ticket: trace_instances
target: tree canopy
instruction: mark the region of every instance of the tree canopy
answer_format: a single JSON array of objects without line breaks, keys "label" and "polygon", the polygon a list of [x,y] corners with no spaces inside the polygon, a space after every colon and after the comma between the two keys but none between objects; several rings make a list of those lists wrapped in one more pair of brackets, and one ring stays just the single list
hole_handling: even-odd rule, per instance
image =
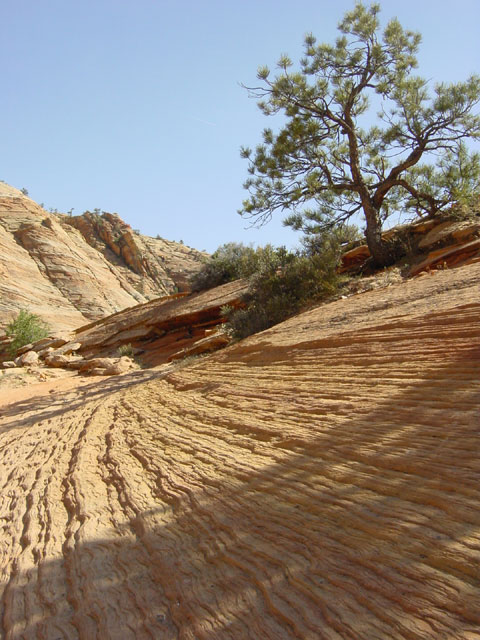
[{"label": "tree canopy", "polygon": [[394,251],[380,235],[384,222],[395,211],[414,211],[419,215],[436,213],[453,202],[467,200],[479,191],[480,155],[469,151],[466,139],[480,137],[480,117],[473,112],[480,99],[480,76],[472,76],[463,82],[435,85],[432,95],[427,81],[413,73],[417,63],[416,56],[421,39],[420,34],[404,29],[396,18],[391,20],[381,32],[379,17],[380,5],[357,2],[353,10],[347,13],[338,26],[340,33],[334,44],[318,44],[312,33],[305,37],[305,54],[296,72],[288,55],[280,56],[277,75],[273,78],[268,67],[260,67],[257,74],[261,85],[247,88],[265,115],[283,114],[285,122],[277,134],[267,127],[263,132],[263,142],[254,149],[242,148],[242,156],[248,159],[250,176],[244,185],[250,194],[239,213],[261,224],[268,221],[277,210],[288,212],[285,224],[308,233],[345,223],[356,214],[363,215],[366,239],[375,263],[382,267],[394,262]]}]

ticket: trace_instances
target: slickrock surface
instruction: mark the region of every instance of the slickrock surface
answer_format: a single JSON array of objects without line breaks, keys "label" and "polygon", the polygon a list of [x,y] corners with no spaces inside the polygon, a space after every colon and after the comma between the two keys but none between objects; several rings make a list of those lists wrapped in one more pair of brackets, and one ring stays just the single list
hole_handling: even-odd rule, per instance
[{"label": "slickrock surface", "polygon": [[0,182],[0,328],[5,327],[21,308],[26,308],[47,320],[54,330],[70,329],[143,302],[187,288],[188,279],[201,265],[202,253],[178,243],[138,235],[115,214],[72,216],[48,213],[20,191]]},{"label": "slickrock surface", "polygon": [[115,379],[82,383],[78,388],[42,383],[0,406],[0,634],[6,639],[182,639],[475,640],[480,638],[480,263],[417,278],[319,307],[190,366],[137,371]]}]

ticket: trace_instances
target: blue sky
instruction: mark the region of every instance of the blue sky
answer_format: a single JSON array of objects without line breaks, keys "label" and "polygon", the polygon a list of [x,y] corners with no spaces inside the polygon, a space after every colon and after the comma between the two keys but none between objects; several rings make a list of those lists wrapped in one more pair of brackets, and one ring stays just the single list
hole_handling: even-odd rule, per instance
[{"label": "blue sky", "polygon": [[[240,145],[255,146],[265,126],[275,127],[275,121],[262,115],[240,84],[255,84],[258,65],[273,66],[281,53],[288,53],[296,62],[301,56],[304,35],[311,30],[320,42],[332,42],[337,35],[336,26],[345,12],[354,6],[353,0],[244,0],[3,0],[0,13],[0,48],[2,63],[0,114],[3,125],[0,178],[19,188],[26,187],[32,198],[50,208],[77,213],[96,208],[119,213],[123,219],[144,234],[182,241],[191,246],[211,251],[226,241],[295,245],[299,235],[281,225],[280,216],[260,230],[246,229],[247,223],[236,212],[246,194],[241,186],[247,175],[247,162],[239,157]],[[457,81],[480,69],[480,0],[382,0],[382,20],[397,16],[404,27],[423,33],[418,72],[433,81]]]}]

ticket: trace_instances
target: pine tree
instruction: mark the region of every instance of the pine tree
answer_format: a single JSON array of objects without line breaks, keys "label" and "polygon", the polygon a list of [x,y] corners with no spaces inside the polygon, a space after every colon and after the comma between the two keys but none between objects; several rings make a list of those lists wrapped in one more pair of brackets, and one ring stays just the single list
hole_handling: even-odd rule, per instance
[{"label": "pine tree", "polygon": [[[333,45],[317,43],[313,34],[305,38],[305,56],[300,62],[300,71],[292,71],[293,63],[287,55],[282,55],[278,63],[278,74],[272,80],[269,68],[261,67],[256,74],[262,85],[247,88],[265,115],[284,114],[285,123],[278,133],[265,128],[262,143],[254,150],[242,147],[242,156],[248,159],[250,176],[244,186],[250,192],[239,213],[259,224],[267,222],[277,210],[289,212],[284,223],[308,234],[346,223],[356,213],[364,216],[366,242],[377,266],[387,266],[395,260],[395,250],[381,236],[384,221],[395,211],[435,214],[455,201],[465,201],[479,191],[480,155],[467,150],[466,139],[480,137],[480,117],[472,112],[480,100],[480,77],[472,76],[464,82],[436,85],[432,96],[426,80],[413,74],[421,36],[402,27],[397,19],[392,19],[381,33],[379,18],[380,4],[366,6],[359,1],[339,24],[340,35]],[[374,121],[372,113],[379,110]]]}]

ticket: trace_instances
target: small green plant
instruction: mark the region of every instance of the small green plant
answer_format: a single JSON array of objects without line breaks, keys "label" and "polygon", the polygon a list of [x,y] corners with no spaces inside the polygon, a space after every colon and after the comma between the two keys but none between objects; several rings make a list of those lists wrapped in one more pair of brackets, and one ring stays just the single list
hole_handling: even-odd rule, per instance
[{"label": "small green plant", "polygon": [[26,196],[30,195],[29,194],[28,190],[24,187],[21,189],[21,193]]},{"label": "small green plant", "polygon": [[130,343],[122,345],[117,349],[117,352],[120,357],[125,356],[131,358],[133,361],[135,358],[134,353],[134,349]]},{"label": "small green plant", "polygon": [[6,329],[6,335],[14,338],[9,347],[10,355],[14,356],[18,349],[27,344],[35,342],[43,338],[48,336],[50,330],[49,326],[41,317],[26,310],[21,310],[16,318],[10,322]]}]

